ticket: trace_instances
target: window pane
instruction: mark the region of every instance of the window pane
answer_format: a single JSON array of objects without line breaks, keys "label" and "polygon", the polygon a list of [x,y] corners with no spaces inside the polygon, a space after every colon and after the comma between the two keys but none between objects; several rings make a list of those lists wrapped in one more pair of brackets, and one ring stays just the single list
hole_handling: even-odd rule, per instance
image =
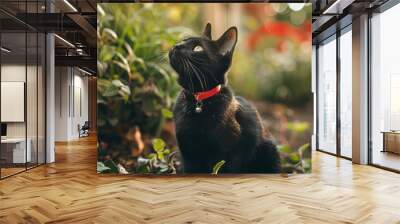
[{"label": "window pane", "polygon": [[25,170],[25,162],[30,162],[31,156],[30,144],[26,140],[25,100],[26,82],[26,34],[24,30],[21,32],[3,32],[1,35],[1,48],[7,50],[1,50],[1,107],[1,122],[5,131],[2,132],[1,149],[1,168],[2,178]]},{"label": "window pane", "polygon": [[340,110],[341,132],[341,155],[347,157],[352,158],[352,34],[351,30],[341,35],[340,40],[340,104]]},{"label": "window pane", "polygon": [[29,154],[30,158],[27,164],[28,168],[33,167],[37,165],[37,160],[38,156],[37,151],[37,134],[38,130],[37,125],[37,90],[37,76],[38,72],[37,63],[38,62],[37,51],[37,33],[32,31],[28,31],[27,36],[27,51],[28,55],[27,68],[27,78],[26,82],[27,90],[27,97],[26,101],[27,107],[26,106],[27,114],[27,139],[30,149],[31,153]]},{"label": "window pane", "polygon": [[372,162],[376,164],[394,169],[400,170],[400,107],[399,103],[400,89],[400,66],[399,59],[400,45],[398,41],[400,38],[400,30],[393,27],[398,27],[398,21],[400,21],[400,5],[397,5],[392,8],[380,14],[374,15],[372,19],[372,71],[371,84],[372,92],[371,107],[372,125],[371,129],[372,137]]},{"label": "window pane", "polygon": [[38,67],[38,119],[38,164],[42,164],[45,163],[45,68],[44,70],[45,64],[45,36],[43,33],[39,33],[38,37],[39,39],[38,44],[38,56],[39,60]]},{"label": "window pane", "polygon": [[318,148],[327,152],[336,153],[336,43],[335,39],[327,43],[319,46],[318,51],[318,116]]}]

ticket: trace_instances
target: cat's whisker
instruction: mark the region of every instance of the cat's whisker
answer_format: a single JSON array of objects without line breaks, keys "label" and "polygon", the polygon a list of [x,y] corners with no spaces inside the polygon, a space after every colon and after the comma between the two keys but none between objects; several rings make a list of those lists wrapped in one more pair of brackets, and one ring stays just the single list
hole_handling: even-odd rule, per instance
[{"label": "cat's whisker", "polygon": [[[193,69],[197,71],[197,72],[204,82],[204,86],[206,86],[207,88],[208,84],[207,81],[204,75],[199,68],[192,63],[191,64]],[[205,88],[202,89],[205,90]]]},{"label": "cat's whisker", "polygon": [[[205,88],[201,79],[200,78],[200,77],[197,72],[193,67],[189,59],[190,58],[184,58],[184,62],[185,60],[187,67],[188,65],[188,69],[186,69],[184,70],[190,72],[194,75],[195,75],[201,86],[202,90],[206,89]],[[193,90],[194,92],[194,87]],[[189,75],[190,77],[190,74]]]},{"label": "cat's whisker", "polygon": [[199,72],[193,67],[193,66],[190,62],[188,64],[191,68],[195,75],[199,81],[201,85],[202,90],[204,91],[205,89],[205,82],[204,84],[201,78],[201,75],[197,73]]},{"label": "cat's whisker", "polygon": [[202,58],[194,57],[190,57],[191,60],[196,63],[200,65],[210,66],[208,65],[210,65],[208,61],[204,60],[200,59]]},{"label": "cat's whisker", "polygon": [[[207,64],[202,63],[202,65],[206,65],[202,67],[205,71],[209,73],[209,77],[210,75],[212,79],[217,83],[218,83],[218,80],[212,75],[212,71],[207,67],[209,65]],[[197,64],[197,62],[195,61],[193,61],[192,60],[194,60],[194,58],[189,58],[192,62],[192,65],[200,70],[199,66],[195,64]],[[204,77],[205,77],[203,73],[202,73]]]},{"label": "cat's whisker", "polygon": [[168,55],[165,53],[160,53],[162,54],[158,54],[151,57],[145,58],[145,60],[152,60],[165,57]]},{"label": "cat's whisker", "polygon": [[[191,84],[191,90],[190,87],[189,88],[190,92],[194,92],[194,85],[190,74],[188,75],[187,76]],[[188,63],[184,58],[182,61],[184,68],[185,71],[189,71],[189,68],[187,64]]]},{"label": "cat's whisker", "polygon": [[204,74],[200,69],[200,68],[197,67],[193,62],[189,56],[188,59],[190,62],[193,68],[196,69],[199,74],[203,79],[206,87],[207,85],[208,87],[208,83]]},{"label": "cat's whisker", "polygon": [[195,57],[191,56],[193,57],[190,57],[190,59],[198,63],[206,65],[208,64],[204,63],[208,61],[204,60],[201,60],[201,58]]}]

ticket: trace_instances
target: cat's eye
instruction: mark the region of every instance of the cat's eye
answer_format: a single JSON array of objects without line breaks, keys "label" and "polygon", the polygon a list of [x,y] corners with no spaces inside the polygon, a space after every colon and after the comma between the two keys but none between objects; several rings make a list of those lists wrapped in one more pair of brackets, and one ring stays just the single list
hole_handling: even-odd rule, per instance
[{"label": "cat's eye", "polygon": [[195,52],[199,52],[203,51],[203,48],[199,45],[197,46],[192,50]]}]

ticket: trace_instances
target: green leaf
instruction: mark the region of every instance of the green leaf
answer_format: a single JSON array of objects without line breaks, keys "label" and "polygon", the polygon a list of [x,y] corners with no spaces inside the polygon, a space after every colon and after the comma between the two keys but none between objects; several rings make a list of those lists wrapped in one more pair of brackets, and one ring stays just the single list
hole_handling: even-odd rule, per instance
[{"label": "green leaf", "polygon": [[221,161],[214,165],[212,174],[217,175],[222,166],[225,164],[225,160],[221,160]]},{"label": "green leaf", "polygon": [[113,118],[109,118],[108,120],[109,122],[112,126],[116,126],[118,123],[118,118],[114,117]]},{"label": "green leaf", "polygon": [[288,154],[293,152],[293,151],[289,145],[279,145],[278,144],[277,149],[280,153],[286,153]]},{"label": "green leaf", "polygon": [[119,171],[120,174],[129,174],[129,172],[124,168],[126,167],[124,167],[120,164],[118,164],[117,167]]},{"label": "green leaf", "polygon": [[120,87],[125,85],[119,80],[115,79],[113,81],[112,79],[112,84],[117,87]]},{"label": "green leaf", "polygon": [[157,158],[160,160],[164,160],[164,153],[161,151],[157,151]]},{"label": "green leaf", "polygon": [[173,114],[172,111],[167,108],[162,108],[161,112],[162,112],[163,117],[168,119],[173,118]]},{"label": "green leaf", "polygon": [[307,143],[301,146],[300,147],[298,150],[298,151],[300,155],[304,155],[307,151],[308,149],[309,151],[309,147],[310,145],[311,144]]},{"label": "green leaf", "polygon": [[147,156],[148,159],[152,159],[157,158],[157,154],[155,153],[151,153],[148,155]]},{"label": "green leaf", "polygon": [[166,167],[162,167],[160,170],[160,173],[168,173],[169,169],[169,167],[168,166],[164,166]]},{"label": "green leaf", "polygon": [[292,163],[298,163],[300,160],[300,156],[296,153],[292,153],[289,155],[289,159],[290,159]]},{"label": "green leaf", "polygon": [[125,101],[128,101],[130,94],[131,94],[130,90],[128,86],[122,86],[119,91],[119,94],[123,97]]},{"label": "green leaf", "polygon": [[113,41],[117,39],[118,37],[116,33],[114,32],[116,31],[114,31],[109,28],[104,28],[104,29],[103,31],[105,35],[107,35],[108,38]]},{"label": "green leaf", "polygon": [[304,159],[302,162],[303,170],[304,168],[305,173],[307,173],[311,171],[311,159]]},{"label": "green leaf", "polygon": [[148,167],[150,166],[144,165],[140,165],[142,166],[138,166],[136,170],[137,173],[142,174],[147,174],[151,172],[150,168]]},{"label": "green leaf", "polygon": [[110,167],[110,172],[113,173],[119,173],[119,171],[118,167],[114,162],[113,160],[106,160],[104,163],[104,165],[108,167],[109,169]]},{"label": "green leaf", "polygon": [[114,86],[110,86],[102,92],[102,95],[105,97],[110,97],[118,95],[118,88]]},{"label": "green leaf", "polygon": [[[149,164],[150,160],[149,155],[147,157],[149,158],[144,158],[140,156],[140,157],[137,158],[138,166],[143,166]],[[152,154],[154,154],[153,152]]]},{"label": "green leaf", "polygon": [[105,166],[103,162],[98,161],[97,164],[97,172],[100,173],[104,173],[112,169],[108,168],[110,167]]},{"label": "green leaf", "polygon": [[288,130],[290,130],[298,133],[302,133],[309,129],[309,125],[310,126],[308,122],[289,122],[287,125]]},{"label": "green leaf", "polygon": [[164,150],[166,144],[165,143],[162,139],[158,138],[154,138],[156,139],[153,139],[152,144],[155,151],[158,152]]},{"label": "green leaf", "polygon": [[97,10],[99,15],[101,16],[105,16],[105,13],[103,9],[100,4],[97,4]]}]

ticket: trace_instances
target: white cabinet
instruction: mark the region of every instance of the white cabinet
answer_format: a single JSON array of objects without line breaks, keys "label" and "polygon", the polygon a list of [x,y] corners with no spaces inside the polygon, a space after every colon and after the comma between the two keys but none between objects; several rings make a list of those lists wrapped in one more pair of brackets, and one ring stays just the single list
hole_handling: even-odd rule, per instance
[{"label": "white cabinet", "polygon": [[[31,139],[28,138],[26,142],[25,143],[25,138],[8,138],[6,139],[2,139],[1,141],[2,147],[3,147],[7,148],[3,151],[10,151],[12,155],[12,163],[20,163],[31,162],[32,160],[32,152],[31,154],[32,143]],[[25,144],[27,143],[26,152],[25,149]]]}]

